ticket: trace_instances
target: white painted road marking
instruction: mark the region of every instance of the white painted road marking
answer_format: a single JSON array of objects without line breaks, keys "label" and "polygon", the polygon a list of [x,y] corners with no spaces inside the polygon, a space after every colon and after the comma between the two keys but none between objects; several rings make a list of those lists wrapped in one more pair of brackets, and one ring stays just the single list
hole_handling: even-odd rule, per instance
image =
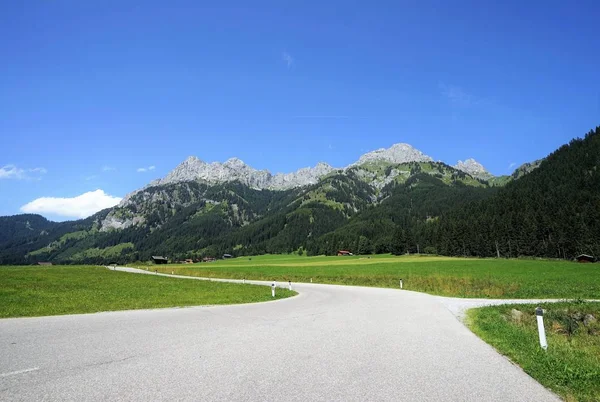
[{"label": "white painted road marking", "polygon": [[39,367],[33,367],[35,368],[30,368],[16,371],[5,373],[0,374],[0,378],[2,378],[14,375],[23,374],[25,373],[34,371],[39,370]]}]

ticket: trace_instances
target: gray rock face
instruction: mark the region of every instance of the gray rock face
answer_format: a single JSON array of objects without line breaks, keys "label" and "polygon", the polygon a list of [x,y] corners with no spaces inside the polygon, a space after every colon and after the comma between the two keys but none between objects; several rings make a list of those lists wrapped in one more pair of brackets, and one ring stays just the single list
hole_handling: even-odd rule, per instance
[{"label": "gray rock face", "polygon": [[465,162],[459,160],[457,164],[454,167],[455,169],[460,170],[476,178],[480,178],[486,180],[493,177],[484,167],[484,166],[472,158],[463,161]]},{"label": "gray rock face", "polygon": [[536,169],[540,166],[544,159],[540,159],[529,163],[525,163],[520,166],[512,173],[512,178],[517,179],[531,172]]},{"label": "gray rock face", "polygon": [[275,190],[294,188],[317,183],[320,178],[332,172],[336,169],[324,162],[319,162],[314,168],[302,168],[295,172],[286,174],[279,173],[271,177],[270,184],[267,188]]},{"label": "gray rock face", "polygon": [[434,160],[431,157],[414,148],[411,145],[404,143],[393,144],[389,149],[382,148],[367,153],[361,156],[357,162],[351,165],[360,165],[367,162],[384,161],[392,163],[425,162],[430,162]]},{"label": "gray rock face", "polygon": [[317,183],[318,179],[334,170],[330,165],[321,162],[312,168],[303,168],[293,173],[272,175],[268,170],[256,170],[237,158],[232,158],[223,163],[218,162],[206,163],[193,156],[188,158],[162,179],[152,182],[151,185],[159,185],[198,180],[213,184],[228,182],[237,180],[251,188],[281,190]]},{"label": "gray rock face", "polygon": [[105,232],[111,229],[125,229],[134,226],[142,224],[146,221],[143,216],[126,217],[116,217],[114,214],[110,213],[102,222],[100,231]]},{"label": "gray rock face", "polygon": [[[238,180],[251,187],[260,189],[283,190],[317,183],[320,178],[337,170],[326,163],[320,162],[314,167],[303,168],[291,173],[280,173],[273,175],[268,170],[257,170],[247,165],[238,158],[232,158],[223,163],[217,162],[207,163],[192,155],[163,178],[152,182],[150,185],[161,185],[173,183],[198,180],[214,184]],[[357,162],[353,163],[348,167],[360,165],[367,162],[382,161],[393,163],[426,162],[434,160],[408,144],[400,143],[394,145],[387,149],[380,149],[362,155]],[[124,200],[128,199],[127,195]]]}]

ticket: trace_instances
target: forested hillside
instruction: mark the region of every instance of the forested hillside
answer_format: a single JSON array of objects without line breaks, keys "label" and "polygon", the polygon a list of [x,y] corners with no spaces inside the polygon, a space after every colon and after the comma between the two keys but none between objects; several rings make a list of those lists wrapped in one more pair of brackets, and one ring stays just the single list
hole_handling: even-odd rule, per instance
[{"label": "forested hillside", "polygon": [[251,188],[237,181],[215,184],[198,181],[191,181],[152,185],[131,194],[120,205],[80,221],[58,223],[49,221],[37,215],[22,215],[0,218],[0,264],[34,263],[40,260],[67,263],[96,263],[146,261],[153,255],[165,255],[173,260],[219,256],[224,253],[239,255],[302,252],[312,255],[336,253],[341,248],[360,254],[416,252],[489,257],[537,256],[569,259],[580,253],[599,255],[600,223],[600,127],[581,138],[571,141],[543,160],[521,166],[513,175],[484,180],[442,163],[428,162],[391,163],[386,161],[370,160],[343,170],[335,170],[319,179],[318,183],[285,190],[274,190]]},{"label": "forested hillside", "polygon": [[580,253],[600,256],[600,126],[587,134],[585,138],[573,140],[547,157],[538,168],[500,189],[493,197],[481,202],[470,203],[460,208],[454,208],[438,222],[430,237],[431,243],[436,245],[440,253],[451,255],[503,256],[512,257],[523,255],[562,258],[571,258]]}]

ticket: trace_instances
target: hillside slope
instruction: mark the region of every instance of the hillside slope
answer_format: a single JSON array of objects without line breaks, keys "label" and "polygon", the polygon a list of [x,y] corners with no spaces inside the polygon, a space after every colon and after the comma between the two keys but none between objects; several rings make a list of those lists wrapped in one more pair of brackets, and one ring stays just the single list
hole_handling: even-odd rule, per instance
[{"label": "hillside slope", "polygon": [[[248,186],[248,178],[259,174],[237,159],[221,165],[188,160],[168,176],[169,180],[157,181],[128,195],[119,205],[83,220],[59,223],[50,222],[37,215],[22,215],[0,218],[0,263],[34,263],[41,260],[62,263],[95,263],[146,261],[153,255],[165,255],[172,260],[218,256],[224,253],[243,255],[305,251],[309,254],[332,254],[343,248],[356,253],[419,252],[473,256],[534,256],[570,258],[579,253],[600,255],[596,242],[600,235],[600,178],[597,171],[600,160],[600,127],[580,139],[573,140],[544,159],[518,168],[512,176],[493,178],[486,174],[477,162],[470,160],[454,167],[438,162],[404,144],[366,154],[360,161],[343,169],[324,168],[294,173],[294,180],[301,180],[303,185],[277,190]],[[278,177],[265,174],[271,184]],[[242,170],[231,173],[236,166]]]},{"label": "hillside slope", "polygon": [[[382,153],[372,154],[364,163],[342,170],[335,170],[320,178],[316,184],[279,191],[252,188],[238,181],[215,184],[199,180],[167,183],[146,187],[131,194],[117,206],[85,220],[61,223],[51,223],[47,233],[24,239],[17,245],[8,243],[0,247],[1,263],[34,263],[38,261],[51,261],[63,263],[104,263],[118,261],[148,260],[153,255],[166,255],[175,260],[232,253],[236,255],[291,252],[315,242],[322,236],[343,226],[356,216],[385,202],[393,193],[396,186],[413,188],[413,177],[431,178],[441,188],[487,189],[488,185],[464,172],[439,162],[419,162],[395,163],[381,159]],[[24,220],[18,216],[5,219]]]},{"label": "hillside slope", "polygon": [[429,232],[429,241],[437,246],[440,253],[453,255],[502,256],[514,257],[520,255],[562,258],[572,258],[580,252],[600,256],[600,126],[581,139],[574,139],[551,154],[534,170],[501,188],[493,197],[481,202],[472,203],[460,208],[455,208],[435,225],[435,232]]}]

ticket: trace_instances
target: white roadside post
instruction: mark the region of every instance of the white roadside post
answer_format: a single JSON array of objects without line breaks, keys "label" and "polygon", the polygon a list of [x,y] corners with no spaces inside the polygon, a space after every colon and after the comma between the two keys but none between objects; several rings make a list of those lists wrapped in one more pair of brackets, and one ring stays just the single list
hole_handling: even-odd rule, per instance
[{"label": "white roadside post", "polygon": [[245,277],[243,280],[243,284],[245,284]]},{"label": "white roadside post", "polygon": [[537,307],[536,310],[536,316],[537,320],[540,345],[542,349],[547,350],[547,346],[548,348],[545,332],[543,320],[543,310],[541,307]]},{"label": "white roadside post", "polygon": [[310,283],[313,283],[313,278],[310,278]]},{"label": "white roadside post", "polygon": [[291,279],[289,282],[289,289],[291,292],[292,288]]},{"label": "white roadside post", "polygon": [[272,283],[272,297],[275,297],[275,285],[276,287],[275,283]]},{"label": "white roadside post", "polygon": [[400,286],[400,289],[403,289],[403,281],[401,278],[399,282]]}]

